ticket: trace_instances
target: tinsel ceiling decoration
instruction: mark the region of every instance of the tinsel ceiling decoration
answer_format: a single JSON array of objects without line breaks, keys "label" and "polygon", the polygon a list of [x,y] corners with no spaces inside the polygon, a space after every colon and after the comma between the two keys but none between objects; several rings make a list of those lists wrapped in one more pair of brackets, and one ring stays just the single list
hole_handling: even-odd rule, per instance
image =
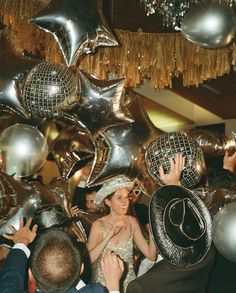
[{"label": "tinsel ceiling decoration", "polygon": [[[184,16],[189,9],[193,6],[197,4],[209,2],[211,1],[187,0],[189,1],[175,0],[171,1],[167,0],[139,0],[141,5],[144,9],[146,13],[148,16],[155,13],[159,13],[162,17],[163,21],[163,25],[166,26],[175,28],[176,30],[180,30],[180,27]],[[236,2],[235,0],[219,0],[217,1],[213,1],[220,4],[230,5],[228,6],[233,7]]]}]

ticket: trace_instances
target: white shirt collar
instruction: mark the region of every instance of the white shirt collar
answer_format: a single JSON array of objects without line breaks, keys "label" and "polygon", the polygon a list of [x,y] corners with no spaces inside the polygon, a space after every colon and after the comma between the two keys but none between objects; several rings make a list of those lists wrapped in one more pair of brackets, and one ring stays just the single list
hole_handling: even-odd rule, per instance
[{"label": "white shirt collar", "polygon": [[77,285],[76,286],[77,291],[78,290],[86,286],[84,282],[83,282],[81,279]]}]

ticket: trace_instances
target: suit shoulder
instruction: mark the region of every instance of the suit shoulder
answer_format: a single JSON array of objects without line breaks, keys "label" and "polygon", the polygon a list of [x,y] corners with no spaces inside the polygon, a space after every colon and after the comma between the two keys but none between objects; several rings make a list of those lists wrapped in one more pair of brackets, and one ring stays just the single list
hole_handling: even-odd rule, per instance
[{"label": "suit shoulder", "polygon": [[127,288],[126,293],[140,293],[145,292],[145,288],[143,288],[142,284],[140,284],[139,280],[135,279],[133,280],[129,283]]}]

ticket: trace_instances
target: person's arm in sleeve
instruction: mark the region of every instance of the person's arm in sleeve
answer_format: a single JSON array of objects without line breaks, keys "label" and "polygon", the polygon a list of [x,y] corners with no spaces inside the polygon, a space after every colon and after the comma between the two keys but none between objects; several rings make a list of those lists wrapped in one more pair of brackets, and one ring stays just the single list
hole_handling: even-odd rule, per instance
[{"label": "person's arm in sleeve", "polygon": [[18,231],[12,226],[10,228],[14,235],[8,235],[4,234],[3,236],[14,241],[15,244],[9,253],[4,264],[3,270],[1,274],[0,283],[0,293],[20,293],[24,292],[24,288],[26,273],[28,257],[30,256],[30,252],[27,245],[33,241],[36,235],[37,226],[35,225],[31,231],[30,226],[33,219],[29,219],[25,226],[23,223],[23,218],[21,218],[20,223],[20,227]]}]

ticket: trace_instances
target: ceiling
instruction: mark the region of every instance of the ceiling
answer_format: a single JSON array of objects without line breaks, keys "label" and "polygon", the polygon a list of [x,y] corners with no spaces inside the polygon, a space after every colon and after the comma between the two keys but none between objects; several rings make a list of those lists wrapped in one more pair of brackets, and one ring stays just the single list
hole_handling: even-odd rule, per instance
[{"label": "ceiling", "polygon": [[[214,80],[208,80],[198,87],[193,86],[189,87],[183,87],[181,79],[175,79],[173,82],[173,88],[169,90],[178,95],[179,95],[190,102],[201,107],[225,120],[230,119],[236,119],[236,73],[235,68],[232,68],[230,75],[225,75]],[[145,32],[176,32],[171,28],[163,27],[161,15],[155,14],[147,16],[144,10],[140,5],[139,0],[103,0],[103,10],[110,26],[112,28],[134,31],[141,30]]]}]

